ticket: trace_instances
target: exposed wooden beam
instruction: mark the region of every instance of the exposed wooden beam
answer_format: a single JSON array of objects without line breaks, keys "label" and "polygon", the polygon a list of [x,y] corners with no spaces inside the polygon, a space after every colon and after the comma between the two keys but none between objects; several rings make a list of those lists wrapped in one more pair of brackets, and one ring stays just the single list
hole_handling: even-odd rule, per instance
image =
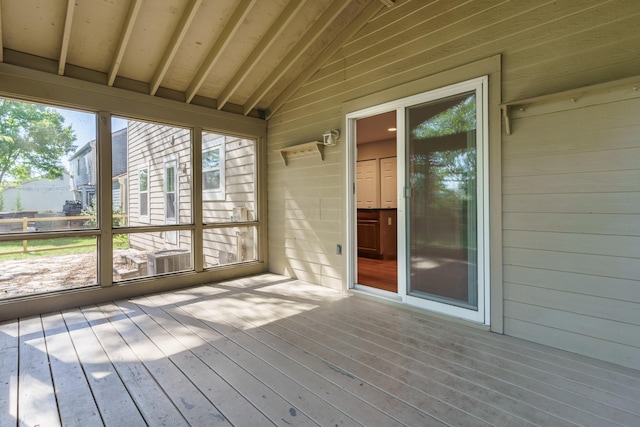
[{"label": "exposed wooden beam", "polygon": [[247,115],[286,72],[292,65],[320,35],[337,17],[349,4],[350,2],[342,0],[334,0],[332,3],[306,33],[302,38],[290,51],[249,98],[244,106],[244,114]]},{"label": "exposed wooden beam", "polygon": [[285,104],[302,85],[326,63],[331,57],[337,53],[344,43],[359,31],[363,27],[385,6],[381,3],[377,2],[373,2],[362,11],[355,20],[336,37],[320,54],[312,63],[309,67],[299,74],[296,78],[273,102],[268,111],[267,120]]},{"label": "exposed wooden beam", "polygon": [[236,72],[231,80],[217,98],[218,103],[216,107],[220,110],[227,103],[230,98],[268,50],[276,41],[278,36],[282,33],[293,19],[297,12],[303,7],[307,0],[292,0],[262,38],[242,65]]},{"label": "exposed wooden beam", "polygon": [[129,41],[132,32],[139,12],[142,4],[143,0],[131,0],[130,6],[128,12],[125,22],[124,28],[117,46],[115,55],[108,74],[108,85],[112,87],[116,77]]},{"label": "exposed wooden beam", "polygon": [[67,8],[64,27],[63,32],[60,55],[58,67],[58,75],[64,75],[69,44],[75,5],[75,0],[67,0]]},{"label": "exposed wooden beam", "polygon": [[168,45],[165,49],[164,54],[157,69],[156,70],[150,83],[150,94],[155,95],[179,48],[203,0],[191,0],[185,9],[183,13],[176,29]]},{"label": "exposed wooden beam", "polygon": [[233,36],[239,29],[250,10],[257,0],[242,0],[233,13],[202,64],[201,65],[186,91],[186,102],[190,103],[193,99],[214,66],[220,58],[224,50],[230,42]]}]

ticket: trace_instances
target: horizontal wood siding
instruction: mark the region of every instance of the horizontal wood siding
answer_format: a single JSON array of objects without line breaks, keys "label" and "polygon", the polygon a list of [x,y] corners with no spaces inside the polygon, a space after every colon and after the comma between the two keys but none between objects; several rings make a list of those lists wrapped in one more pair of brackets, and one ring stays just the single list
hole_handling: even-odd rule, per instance
[{"label": "horizontal wood siding", "polygon": [[[328,286],[341,288],[348,279],[343,277],[345,257],[335,255],[335,244],[346,244],[346,150],[344,137],[335,147],[326,147],[324,161],[312,154],[294,158],[285,166],[276,149],[318,139],[325,130],[339,128],[346,132],[341,106],[346,102],[367,97],[428,77],[438,75],[498,54],[502,57],[501,82],[502,102],[507,102],[615,80],[640,74],[640,3],[634,0],[536,1],[432,1],[406,0],[384,9],[365,26],[270,119],[268,156],[269,202],[269,270]],[[592,346],[600,348],[607,325],[622,323],[618,313],[599,319],[590,309],[602,297],[624,302],[638,301],[638,238],[640,231],[638,216],[638,124],[628,120],[638,108],[635,99],[519,120],[511,125],[517,130],[502,148],[504,223],[491,224],[504,227],[505,332],[587,354]],[[611,349],[601,351],[598,357],[638,368],[640,357],[631,342],[639,333],[617,338]],[[594,298],[571,310],[543,306],[551,294],[567,302],[578,292]],[[539,314],[515,308],[531,295],[541,298]],[[568,315],[585,316],[584,326],[592,325],[592,331],[570,329],[577,320]],[[549,314],[556,313],[554,327],[535,319]],[[634,324],[625,324],[626,333],[636,330]]]},{"label": "horizontal wood siding", "polygon": [[634,112],[640,108],[640,97],[581,108],[560,109],[542,114],[522,112],[513,119],[514,133],[503,139],[504,243],[505,333],[633,367],[640,368],[640,201],[640,139],[629,137],[629,129],[638,129],[640,119]]}]

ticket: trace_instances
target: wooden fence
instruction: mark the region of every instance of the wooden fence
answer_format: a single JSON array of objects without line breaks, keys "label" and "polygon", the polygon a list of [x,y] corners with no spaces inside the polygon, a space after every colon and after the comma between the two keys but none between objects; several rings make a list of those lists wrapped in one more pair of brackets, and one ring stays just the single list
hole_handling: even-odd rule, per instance
[{"label": "wooden fence", "polygon": [[[95,215],[83,215],[79,216],[43,217],[28,217],[18,218],[0,219],[0,227],[4,224],[8,225],[11,231],[15,231],[30,232],[32,227],[37,229],[37,223],[48,223],[48,229],[53,230],[69,230],[81,228],[86,221],[97,220]],[[29,251],[27,239],[22,241],[22,250],[18,251],[4,252],[0,252],[0,256],[5,255],[33,252],[40,252],[72,248],[96,246],[93,244],[85,244],[57,246],[49,248],[34,248]],[[125,219],[128,215],[114,215],[114,218],[120,218]]]}]

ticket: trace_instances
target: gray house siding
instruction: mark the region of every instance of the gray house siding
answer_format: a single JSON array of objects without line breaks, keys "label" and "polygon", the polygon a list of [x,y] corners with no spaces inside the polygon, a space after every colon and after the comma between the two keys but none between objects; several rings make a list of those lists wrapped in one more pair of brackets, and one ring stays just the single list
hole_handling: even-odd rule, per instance
[{"label": "gray house siding", "polygon": [[[269,270],[327,286],[341,287],[350,280],[345,275],[345,257],[335,255],[335,243],[345,243],[346,148],[343,141],[335,147],[326,147],[324,162],[308,156],[284,166],[277,149],[317,139],[326,129],[344,128],[343,104],[352,100],[390,93],[398,86],[429,77],[445,80],[461,67],[500,54],[502,103],[640,75],[640,34],[637,30],[640,3],[631,1],[607,2],[599,0],[575,2],[435,2],[405,1],[383,11],[349,41],[270,119],[268,161],[269,199]],[[504,333],[640,369],[640,354],[638,242],[640,223],[638,189],[637,101],[611,100],[599,105],[514,121],[512,136],[502,132],[503,149],[496,145],[495,131],[490,137],[491,149],[502,152],[489,167],[501,169],[503,209],[491,212],[493,226],[503,230],[503,263],[491,267],[504,273],[504,282],[490,284],[494,294],[504,292],[504,300],[493,301],[492,311],[503,311]],[[490,107],[494,112],[498,107],[495,101]]]}]

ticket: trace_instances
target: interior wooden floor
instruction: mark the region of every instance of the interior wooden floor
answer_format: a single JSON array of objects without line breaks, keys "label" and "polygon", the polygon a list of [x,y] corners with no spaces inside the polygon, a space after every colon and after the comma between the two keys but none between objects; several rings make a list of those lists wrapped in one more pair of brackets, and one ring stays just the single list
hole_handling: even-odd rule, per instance
[{"label": "interior wooden floor", "polygon": [[357,267],[358,277],[358,284],[360,284],[396,293],[398,292],[397,269],[397,260],[382,260],[362,257],[358,257],[358,263]]},{"label": "interior wooden floor", "polygon": [[640,418],[640,372],[504,336],[356,294],[340,292],[275,275],[264,275],[223,283],[0,323],[0,426],[8,426],[252,426],[283,425],[348,426],[429,426],[433,425],[570,426],[637,426]]}]

